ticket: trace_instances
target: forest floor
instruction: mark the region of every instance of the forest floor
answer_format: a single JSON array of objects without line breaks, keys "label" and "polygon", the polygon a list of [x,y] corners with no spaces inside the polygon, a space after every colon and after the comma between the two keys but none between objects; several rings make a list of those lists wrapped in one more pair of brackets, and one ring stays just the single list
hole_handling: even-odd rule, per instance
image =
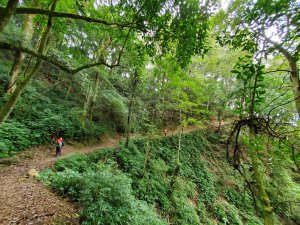
[{"label": "forest floor", "polygon": [[[48,146],[50,147],[39,147],[26,150],[17,155],[13,160],[13,163],[0,168],[0,225],[21,224],[27,225],[32,224],[79,224],[79,206],[65,198],[60,197],[49,188],[34,178],[28,175],[28,171],[32,169],[39,171],[46,168],[51,168],[56,160],[54,147]],[[102,148],[113,147],[117,146],[120,141],[125,139],[124,137],[119,135],[114,138],[104,138],[99,144],[83,147],[69,146],[65,146],[62,151],[62,156],[64,156],[80,152],[85,153],[91,152]],[[199,129],[193,125],[184,129],[184,132],[190,132]],[[180,132],[177,130],[173,132],[168,131],[167,136]]]}]

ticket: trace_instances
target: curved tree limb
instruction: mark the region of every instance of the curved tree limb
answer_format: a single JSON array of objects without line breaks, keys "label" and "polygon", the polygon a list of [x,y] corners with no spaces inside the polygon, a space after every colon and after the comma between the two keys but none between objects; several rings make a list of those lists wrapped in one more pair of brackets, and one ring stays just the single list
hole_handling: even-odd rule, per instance
[{"label": "curved tree limb", "polygon": [[[110,22],[103,20],[86,16],[79,15],[71,13],[59,12],[52,12],[49,10],[42,9],[38,8],[32,8],[18,7],[20,8],[16,8],[15,14],[34,14],[45,15],[49,16],[51,14],[52,17],[68,18],[73,19],[80,20],[88,22],[96,23],[101,24],[108,26],[115,27],[123,28],[127,27],[128,28],[132,28],[134,27],[133,23],[124,23]],[[5,7],[0,7],[0,13],[5,12]]]},{"label": "curved tree limb", "polygon": [[288,70],[281,70],[277,69],[279,70],[275,70],[264,72],[263,74],[273,73],[278,72],[285,72],[292,73],[292,71]]},{"label": "curved tree limb", "polygon": [[0,43],[0,49],[3,49],[16,51],[20,51],[42,60],[47,62],[57,67],[66,72],[71,74],[75,74],[85,69],[91,68],[96,66],[103,65],[107,67],[112,68],[119,66],[120,66],[119,62],[115,64],[110,64],[106,62],[103,60],[101,60],[98,62],[84,65],[74,69],[69,67],[65,65],[63,65],[63,63],[51,58],[51,57],[41,54],[37,53],[34,51],[27,48],[21,46],[17,46],[9,43],[1,42]]}]

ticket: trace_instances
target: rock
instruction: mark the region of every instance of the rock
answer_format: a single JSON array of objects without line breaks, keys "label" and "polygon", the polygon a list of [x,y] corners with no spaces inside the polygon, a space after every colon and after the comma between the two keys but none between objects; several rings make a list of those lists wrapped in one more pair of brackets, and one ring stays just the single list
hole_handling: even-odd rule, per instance
[{"label": "rock", "polygon": [[34,169],[30,169],[27,174],[31,177],[35,177],[38,176],[38,171],[37,171]]}]

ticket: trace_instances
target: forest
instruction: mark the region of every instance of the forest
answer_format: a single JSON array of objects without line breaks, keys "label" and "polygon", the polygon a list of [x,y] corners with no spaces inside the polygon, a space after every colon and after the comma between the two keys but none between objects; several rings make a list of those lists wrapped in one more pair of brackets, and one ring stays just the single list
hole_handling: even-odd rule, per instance
[{"label": "forest", "polygon": [[[227,225],[295,225],[300,224],[300,61],[300,0],[30,0],[0,0],[0,224],[63,224],[194,225]],[[65,145],[60,147],[62,156],[58,157],[56,139],[62,137]]]}]

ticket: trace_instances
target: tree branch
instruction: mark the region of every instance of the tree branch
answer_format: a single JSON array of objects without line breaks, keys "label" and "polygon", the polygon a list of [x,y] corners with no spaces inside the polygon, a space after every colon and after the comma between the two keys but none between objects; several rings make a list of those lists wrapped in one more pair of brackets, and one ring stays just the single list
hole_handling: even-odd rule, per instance
[{"label": "tree branch", "polygon": [[285,72],[292,73],[292,71],[288,70],[271,70],[273,71],[269,71],[262,73],[265,74],[278,72]]},{"label": "tree branch", "polygon": [[291,61],[293,58],[291,54],[281,45],[267,37],[265,34],[262,34],[262,35],[268,43],[270,43],[280,52],[285,56],[288,61]]},{"label": "tree branch", "polygon": [[298,97],[297,97],[289,101],[285,102],[281,104],[275,105],[269,112],[267,116],[269,119],[270,117],[271,112],[277,108],[288,104],[300,98],[300,96]]},{"label": "tree branch", "polygon": [[[120,28],[127,27],[132,28],[134,24],[130,23],[123,23],[125,24],[114,22],[110,22],[103,20],[98,19],[96,18],[92,18],[87,16],[83,16],[75,14],[70,13],[58,12],[52,12],[52,14],[50,10],[48,10],[37,8],[30,8],[20,7],[16,9],[15,14],[33,14],[48,15],[48,17],[51,13],[52,17],[68,18],[72,19],[81,20],[88,22],[96,23],[101,24],[108,26],[117,27],[122,27]],[[4,11],[5,9],[4,7],[0,7],[0,12]]]},{"label": "tree branch", "polygon": [[98,62],[81,66],[75,69],[73,69],[69,67],[64,65],[60,62],[51,58],[48,56],[41,54],[35,52],[27,48],[20,46],[16,46],[12,44],[8,43],[0,42],[0,49],[3,49],[15,51],[20,51],[40,59],[49,63],[57,67],[66,72],[71,74],[75,74],[85,69],[91,68],[96,66],[103,65],[112,69],[113,68],[121,65],[118,64],[120,63],[114,64],[110,64],[106,62],[103,60],[101,60]]}]

